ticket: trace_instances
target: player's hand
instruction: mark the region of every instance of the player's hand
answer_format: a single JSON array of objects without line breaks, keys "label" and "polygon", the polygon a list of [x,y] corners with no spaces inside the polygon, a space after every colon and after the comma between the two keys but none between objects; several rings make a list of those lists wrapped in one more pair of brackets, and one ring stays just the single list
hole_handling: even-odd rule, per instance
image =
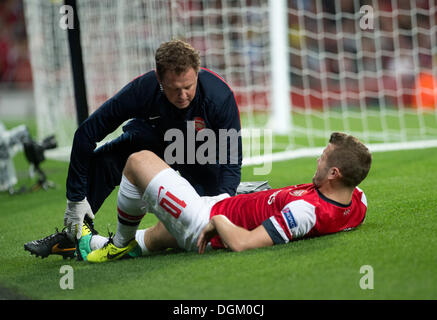
[{"label": "player's hand", "polygon": [[71,201],[67,199],[67,206],[64,217],[64,226],[66,226],[68,235],[71,239],[75,238],[80,239],[82,232],[83,223],[85,216],[87,216],[92,219],[96,218],[95,217],[89,204],[86,198],[82,200],[77,202]]},{"label": "player's hand", "polygon": [[197,242],[198,250],[199,254],[203,254],[205,251],[207,245],[214,236],[217,235],[217,231],[212,221],[208,221],[210,222],[205,226],[201,232]]}]

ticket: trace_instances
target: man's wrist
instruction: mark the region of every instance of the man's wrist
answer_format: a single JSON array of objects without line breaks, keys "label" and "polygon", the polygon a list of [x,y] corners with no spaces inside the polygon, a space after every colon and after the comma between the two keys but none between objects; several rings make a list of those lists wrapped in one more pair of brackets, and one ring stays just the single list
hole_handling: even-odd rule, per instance
[{"label": "man's wrist", "polygon": [[82,203],[88,200],[87,199],[85,196],[84,198],[83,198],[80,200],[71,200],[67,198],[67,204],[74,203]]}]

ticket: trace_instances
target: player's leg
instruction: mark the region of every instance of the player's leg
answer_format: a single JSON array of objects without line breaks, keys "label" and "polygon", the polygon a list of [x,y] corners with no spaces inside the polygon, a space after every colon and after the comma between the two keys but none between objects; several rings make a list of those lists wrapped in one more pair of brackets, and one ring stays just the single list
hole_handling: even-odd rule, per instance
[{"label": "player's leg", "polygon": [[99,250],[89,253],[88,262],[102,262],[119,258],[133,250],[137,228],[144,214],[148,210],[154,213],[161,221],[165,225],[165,229],[158,227],[151,230],[148,237],[146,232],[146,241],[153,249],[164,248],[170,245],[174,247],[175,243],[168,234],[166,230],[174,237],[179,247],[189,250],[196,248],[196,236],[201,227],[209,221],[209,212],[208,207],[203,205],[201,198],[187,181],[180,176],[155,154],[148,151],[143,151],[131,155],[126,164],[120,186],[118,201],[118,220],[117,231],[113,239],[112,243]]},{"label": "player's leg", "polygon": [[[212,197],[201,197],[187,180],[178,174],[158,157],[152,153],[148,152],[140,152],[137,159],[132,157],[133,162],[129,160],[124,172],[142,191],[144,190],[143,198],[148,204],[149,212],[153,212],[163,224],[168,232],[175,238],[179,247],[189,251],[193,250],[197,251],[197,238],[201,230],[209,221],[211,207],[217,202],[229,196],[227,193]],[[145,164],[153,164],[152,167]]]},{"label": "player's leg", "polygon": [[[117,201],[117,210],[118,216],[117,231],[115,235],[111,240],[112,244],[108,245],[111,251],[110,255],[120,257],[128,254],[133,257],[140,256],[147,252],[151,252],[173,247],[177,247],[177,243],[173,236],[168,232],[162,223],[158,223],[156,226],[143,230],[137,230],[142,218],[145,214],[147,210],[147,204],[142,198],[145,189],[138,187],[130,181],[136,181],[139,185],[148,184],[147,179],[153,179],[154,175],[169,167],[151,152],[144,152],[141,154],[134,154],[130,156],[125,168],[121,181]],[[85,239],[84,252],[83,256],[86,257],[90,249],[94,250],[102,248],[108,241],[101,242],[98,237],[104,238],[98,235],[91,235],[88,230],[81,239]],[[90,258],[90,262],[100,262],[106,260],[107,252],[103,257],[94,253]],[[140,247],[138,248],[131,246],[131,253],[124,249],[135,239]],[[137,175],[142,176],[141,180],[134,177]],[[124,254],[117,255],[120,251]]]},{"label": "player's leg", "polygon": [[136,249],[138,246],[136,239],[136,233],[142,218],[145,214],[147,210],[146,204],[142,199],[142,194],[136,186],[133,185],[123,174],[118,193],[117,202],[117,215],[118,219],[117,226],[117,230],[114,237],[109,239],[103,247],[88,254],[87,260],[90,262],[102,262],[120,259]]},{"label": "player's leg", "polygon": [[[127,254],[131,257],[138,257],[149,254],[149,253],[161,251],[170,248],[179,248],[178,244],[176,240],[167,230],[162,222],[158,221],[156,225],[145,229],[137,230],[135,234],[135,238],[139,246]],[[86,244],[82,254],[85,260],[89,252],[103,248],[108,242],[109,238],[103,237],[99,235],[87,235],[90,233],[89,229],[85,227],[84,237],[90,237],[88,244]]]},{"label": "player's leg", "polygon": [[[94,152],[90,162],[88,174],[88,184],[87,199],[95,215],[99,209],[103,202],[120,183],[124,166],[130,154],[142,147],[146,147],[146,141],[142,138],[135,135],[130,132],[126,132],[117,138],[103,145]],[[24,245],[24,249],[34,254],[43,258],[53,254],[61,255],[65,258],[67,257],[72,258],[76,255],[81,260],[82,252],[86,252],[89,243],[87,230],[83,230],[83,235],[84,239],[80,238],[77,244],[68,237],[66,231],[57,231],[53,234],[38,240],[30,241]],[[97,233],[94,228],[93,220],[85,217],[85,223],[93,234]]]},{"label": "player's leg", "polygon": [[[159,134],[149,125],[141,121],[132,120],[128,124],[124,133],[119,137],[111,141],[96,149],[91,160],[90,167],[88,173],[88,182],[87,199],[95,215],[99,209],[103,202],[120,183],[124,166],[129,155],[140,150],[147,149],[152,150],[158,154],[162,153],[162,143],[160,146]],[[46,257],[52,254],[57,254],[71,258],[75,256],[75,243],[67,237],[66,231],[56,231],[55,233],[39,240],[30,241],[23,246],[26,250],[37,256]],[[86,217],[85,222],[94,234],[95,232],[92,220]]]},{"label": "player's leg", "polygon": [[[101,262],[118,259],[126,255],[136,247],[136,233],[141,220],[147,211],[147,202],[142,199],[145,188],[150,180],[158,173],[163,170],[168,168],[168,166],[151,152],[143,152],[135,153],[130,156],[126,164],[120,184],[117,201],[117,210],[118,220],[116,233],[112,240],[102,249],[91,252],[88,256],[88,261],[93,262]],[[154,157],[149,156],[154,155]]]},{"label": "player's leg", "polygon": [[175,238],[169,232],[161,221],[159,221],[155,226],[145,229],[137,231],[136,235],[136,239],[141,249],[141,255],[143,255],[152,252],[156,252],[164,250],[170,248],[178,248],[178,244]]}]

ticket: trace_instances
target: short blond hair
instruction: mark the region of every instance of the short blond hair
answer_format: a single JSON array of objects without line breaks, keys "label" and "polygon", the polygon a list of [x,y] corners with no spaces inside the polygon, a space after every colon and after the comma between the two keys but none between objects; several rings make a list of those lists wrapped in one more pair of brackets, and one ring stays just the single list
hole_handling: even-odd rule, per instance
[{"label": "short blond hair", "polygon": [[167,71],[172,71],[179,75],[180,74],[192,68],[197,72],[199,71],[200,67],[200,56],[198,52],[189,44],[181,40],[174,39],[170,41],[162,43],[157,50],[155,55],[156,69],[158,76],[162,79],[164,75]]}]

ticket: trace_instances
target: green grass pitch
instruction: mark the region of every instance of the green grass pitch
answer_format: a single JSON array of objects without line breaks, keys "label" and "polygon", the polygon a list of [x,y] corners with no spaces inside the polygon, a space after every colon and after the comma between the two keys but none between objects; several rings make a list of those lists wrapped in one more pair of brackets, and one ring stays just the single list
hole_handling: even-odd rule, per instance
[{"label": "green grass pitch", "polygon": [[[48,160],[41,165],[50,179],[56,183],[55,189],[11,196],[0,192],[0,286],[32,299],[268,299],[437,299],[437,168],[437,148],[420,150],[375,153],[372,168],[368,177],[360,186],[367,195],[369,209],[365,223],[358,230],[238,253],[223,250],[211,251],[204,255],[173,250],[147,257],[97,265],[51,256],[45,259],[35,258],[23,249],[23,243],[54,233],[55,227],[62,228],[65,205],[65,180],[68,168],[66,163]],[[274,163],[272,173],[267,177],[253,175],[253,167],[243,167],[243,180],[261,180],[267,178],[274,188],[311,181],[316,165],[316,158],[304,158],[291,161]],[[96,226],[101,234],[116,230],[116,192],[112,193],[96,216]],[[27,164],[22,153],[14,158],[20,185],[33,183],[27,176]],[[63,274],[59,272],[63,265],[71,266],[74,273],[74,290],[62,289],[59,284]],[[367,273],[360,273],[361,266],[371,266],[373,270],[373,289],[362,289],[360,285]],[[157,219],[149,213],[142,221],[141,228],[153,225]]]}]

